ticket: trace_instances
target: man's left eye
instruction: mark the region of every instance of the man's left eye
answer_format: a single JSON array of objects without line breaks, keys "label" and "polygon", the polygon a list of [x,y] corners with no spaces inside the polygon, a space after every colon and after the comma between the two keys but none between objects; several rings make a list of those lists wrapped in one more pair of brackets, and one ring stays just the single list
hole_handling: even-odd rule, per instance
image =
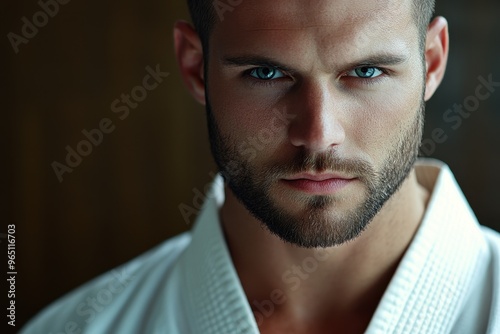
[{"label": "man's left eye", "polygon": [[271,80],[281,78],[285,76],[281,71],[273,67],[258,67],[260,68],[255,68],[250,71],[249,75],[257,79],[264,80]]},{"label": "man's left eye", "polygon": [[380,69],[376,67],[369,67],[365,66],[363,67],[359,67],[347,73],[348,76],[357,77],[365,79],[375,78],[385,73]]}]

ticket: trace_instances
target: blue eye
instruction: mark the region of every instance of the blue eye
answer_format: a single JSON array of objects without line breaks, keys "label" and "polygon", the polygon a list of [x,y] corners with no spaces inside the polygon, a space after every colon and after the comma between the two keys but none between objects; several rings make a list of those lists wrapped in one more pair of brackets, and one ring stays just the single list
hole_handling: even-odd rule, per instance
[{"label": "blue eye", "polygon": [[257,79],[264,80],[270,80],[284,77],[285,75],[279,70],[275,68],[271,67],[258,67],[260,68],[255,68],[250,71],[249,75]]},{"label": "blue eye", "polygon": [[363,67],[359,67],[349,72],[348,73],[349,76],[357,77],[365,79],[375,78],[385,73],[380,69],[376,67],[373,67],[365,66]]}]

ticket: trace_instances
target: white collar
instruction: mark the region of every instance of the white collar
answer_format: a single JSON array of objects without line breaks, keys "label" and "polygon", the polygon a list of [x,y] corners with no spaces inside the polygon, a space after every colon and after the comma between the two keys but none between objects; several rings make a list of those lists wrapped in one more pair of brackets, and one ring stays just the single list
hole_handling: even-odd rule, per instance
[{"label": "white collar", "polygon": [[218,334],[223,333],[260,333],[231,259],[220,224],[218,211],[224,200],[223,185],[223,178],[219,174],[214,181],[211,191],[212,196],[209,195],[198,218],[192,234],[192,242],[184,254],[180,264],[185,285],[182,289],[187,290],[186,310],[189,320],[192,333]]},{"label": "white collar", "polygon": [[433,191],[422,222],[380,302],[366,333],[449,333],[460,312],[463,308],[468,296],[465,292],[469,289],[475,269],[484,241],[476,219],[447,165],[435,160],[423,159],[416,164],[417,180],[425,187]]}]

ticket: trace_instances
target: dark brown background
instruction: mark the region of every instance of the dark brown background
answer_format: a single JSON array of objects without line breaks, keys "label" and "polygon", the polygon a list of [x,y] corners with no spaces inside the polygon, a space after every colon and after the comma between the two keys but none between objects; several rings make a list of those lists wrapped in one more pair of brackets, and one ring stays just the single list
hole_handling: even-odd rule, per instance
[{"label": "dark brown background", "polygon": [[[7,190],[2,205],[3,226],[14,223],[17,227],[17,324],[21,325],[45,305],[83,282],[132,258],[171,236],[188,229],[178,209],[180,203],[192,204],[194,187],[202,189],[215,169],[209,154],[203,109],[194,103],[182,85],[173,56],[172,26],[175,19],[188,17],[184,1],[81,1],[73,0],[59,8],[59,13],[15,54],[6,36],[3,43],[7,61],[2,63],[4,120],[1,129],[7,140],[2,142],[5,154],[1,164],[3,188]],[[433,155],[450,165],[479,219],[484,224],[499,229],[500,145],[499,126],[500,90],[487,100],[455,131],[442,118],[445,111],[474,92],[479,74],[500,81],[500,24],[498,18],[500,7],[498,0],[467,1],[439,0],[438,12],[448,17],[451,28],[451,57],[445,81],[427,108],[426,138],[437,127],[442,127],[450,139],[437,147]],[[96,128],[102,118],[110,118],[116,127],[71,174],[64,174],[64,181],[59,183],[51,166],[52,161],[64,162],[66,144],[74,148],[83,137],[81,130]],[[110,109],[111,102],[141,83],[146,74],[145,67],[157,65],[171,75],[122,121]],[[2,2],[2,22],[4,37],[10,32],[20,34],[23,16],[32,17],[41,7],[34,1]]]}]

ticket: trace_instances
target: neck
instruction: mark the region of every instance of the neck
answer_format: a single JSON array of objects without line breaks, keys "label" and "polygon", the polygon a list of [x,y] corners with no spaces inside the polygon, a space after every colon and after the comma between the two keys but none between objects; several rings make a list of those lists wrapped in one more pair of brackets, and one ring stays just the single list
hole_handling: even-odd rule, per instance
[{"label": "neck", "polygon": [[[259,325],[269,324],[280,319],[286,319],[286,323],[298,325],[324,323],[332,320],[337,314],[340,319],[365,319],[367,325],[394,272],[422,219],[429,194],[418,184],[414,170],[405,181],[400,189],[390,199],[372,221],[367,229],[356,239],[343,245],[324,249],[304,249],[284,242],[269,232],[246,209],[226,186],[226,199],[220,213],[223,227],[230,252],[244,290],[251,306],[255,312]],[[262,309],[266,301],[271,301],[273,312],[269,307]]]}]

